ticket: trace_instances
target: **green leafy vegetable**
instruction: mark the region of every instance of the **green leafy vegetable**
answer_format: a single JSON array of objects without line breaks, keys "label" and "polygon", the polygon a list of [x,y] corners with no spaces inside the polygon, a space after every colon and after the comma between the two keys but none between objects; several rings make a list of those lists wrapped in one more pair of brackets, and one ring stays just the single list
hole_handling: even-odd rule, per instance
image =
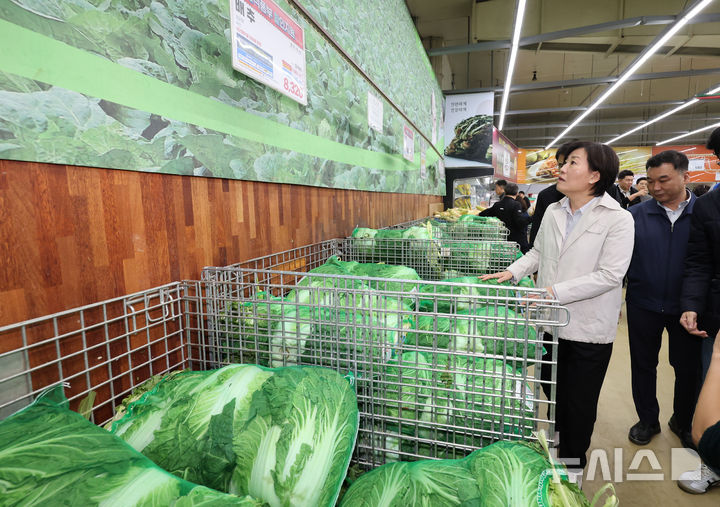
[{"label": "green leafy vegetable", "polygon": [[[387,464],[370,471],[354,481],[342,499],[340,507],[403,507],[408,505],[455,507],[470,506],[495,507],[520,506],[559,507],[588,507],[596,505],[600,498],[597,494],[591,504],[580,490],[566,479],[567,473],[562,465],[553,462],[541,444],[521,441],[500,441],[472,453],[463,459],[451,460],[422,460],[414,462],[400,462]],[[617,505],[617,500],[612,493],[612,485],[607,485],[600,493],[611,492],[604,505],[610,507]]]},{"label": "green leafy vegetable", "polygon": [[[533,418],[535,403],[531,392],[515,369],[499,360],[437,354],[410,351],[403,353],[401,357],[388,363],[383,376],[376,384],[375,399],[384,400],[383,406],[378,406],[378,414],[388,418],[386,424],[388,432],[398,432],[399,443],[395,444],[403,454],[437,456],[442,443],[459,444],[476,447],[490,443],[490,439],[483,436],[491,432],[529,436],[534,428]],[[416,444],[417,437],[439,443],[435,448],[430,444]],[[394,459],[392,452],[379,457],[381,461]]]},{"label": "green leafy vegetable", "polygon": [[355,395],[349,383],[334,371],[315,367],[291,367],[272,370],[252,365],[231,365],[214,371],[183,373],[163,381],[129,406],[126,416],[113,424],[113,432],[165,469],[179,476],[222,491],[244,495],[250,492],[272,506],[332,506],[336,499],[348,466],[358,427],[358,413]]},{"label": "green leafy vegetable", "polygon": [[263,503],[249,497],[242,498],[222,493],[191,483],[167,473],[120,439],[91,423],[78,414],[69,410],[61,386],[37,399],[33,404],[0,422],[0,495],[3,505],[89,505],[112,506],[184,506],[217,505],[259,506]]}]

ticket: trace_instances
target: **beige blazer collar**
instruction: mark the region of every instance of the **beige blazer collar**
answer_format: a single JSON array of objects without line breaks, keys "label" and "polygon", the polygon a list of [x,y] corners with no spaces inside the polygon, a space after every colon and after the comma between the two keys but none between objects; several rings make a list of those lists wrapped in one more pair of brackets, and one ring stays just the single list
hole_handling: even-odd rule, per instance
[{"label": "beige blazer collar", "polygon": [[551,212],[557,228],[556,234],[556,238],[558,249],[561,255],[591,226],[596,222],[598,215],[604,209],[622,209],[618,202],[606,192],[590,209],[585,212],[578,223],[576,224],[567,240],[563,244],[567,222],[567,213],[561,206],[569,199],[565,196],[558,204],[558,206]]}]

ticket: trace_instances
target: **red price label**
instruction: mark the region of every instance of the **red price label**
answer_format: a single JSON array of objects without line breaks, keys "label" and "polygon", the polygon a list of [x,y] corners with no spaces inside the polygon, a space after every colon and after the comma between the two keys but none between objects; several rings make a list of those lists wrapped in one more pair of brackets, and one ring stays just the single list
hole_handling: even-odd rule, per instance
[{"label": "red price label", "polygon": [[291,81],[284,77],[284,89],[297,97],[302,98],[303,94],[301,89],[296,83]]}]

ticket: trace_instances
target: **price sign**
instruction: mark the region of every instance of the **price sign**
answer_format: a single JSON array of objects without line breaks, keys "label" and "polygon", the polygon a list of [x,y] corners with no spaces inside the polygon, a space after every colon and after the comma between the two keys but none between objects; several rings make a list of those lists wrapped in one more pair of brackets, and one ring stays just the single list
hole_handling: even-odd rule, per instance
[{"label": "price sign", "polygon": [[271,0],[230,0],[232,51],[232,66],[237,70],[277,90],[302,104],[307,106],[306,64],[304,42],[304,30],[286,13]]},{"label": "price sign", "polygon": [[403,157],[409,161],[414,163],[414,131],[408,126],[404,124],[403,147]]},{"label": "price sign", "polygon": [[368,91],[368,123],[370,127],[378,132],[382,133],[383,127],[383,102],[370,91]]}]

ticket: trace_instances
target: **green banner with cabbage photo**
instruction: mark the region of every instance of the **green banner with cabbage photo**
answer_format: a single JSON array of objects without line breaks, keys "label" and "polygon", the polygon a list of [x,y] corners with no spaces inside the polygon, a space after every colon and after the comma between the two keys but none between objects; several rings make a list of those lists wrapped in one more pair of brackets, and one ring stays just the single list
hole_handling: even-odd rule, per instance
[{"label": "green banner with cabbage photo", "polygon": [[[291,2],[278,1],[278,5],[304,29],[307,73],[307,106],[231,68],[229,0],[103,0],[15,0],[0,4],[0,146],[0,158],[4,159],[363,190],[441,195],[445,191],[439,153],[444,141],[431,133],[442,132],[442,95],[404,3],[394,0],[381,11],[358,0],[336,5],[328,0],[302,2],[309,19]],[[409,124],[416,135],[412,161],[403,157],[403,131]],[[368,101],[382,103],[381,128],[369,127]],[[363,72],[348,62],[343,50]]]}]

